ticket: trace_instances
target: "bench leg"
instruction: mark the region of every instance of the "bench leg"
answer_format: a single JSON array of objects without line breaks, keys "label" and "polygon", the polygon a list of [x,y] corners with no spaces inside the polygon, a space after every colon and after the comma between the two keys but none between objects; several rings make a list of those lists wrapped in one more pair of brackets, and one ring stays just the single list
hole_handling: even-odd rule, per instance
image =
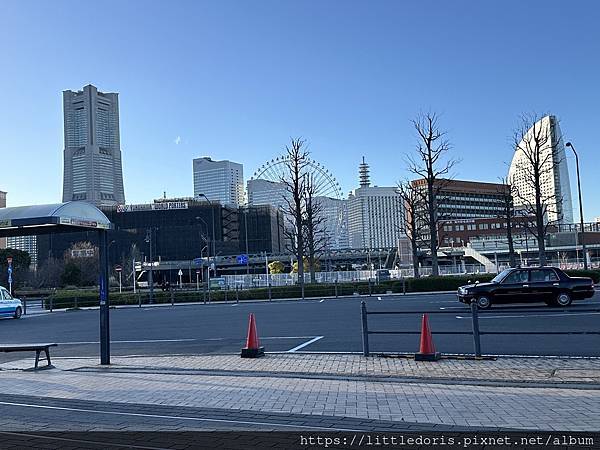
[{"label": "bench leg", "polygon": [[38,367],[39,359],[41,351],[42,350],[36,350],[35,366],[34,366],[36,370]]},{"label": "bench leg", "polygon": [[49,366],[51,365],[51,361],[49,351],[48,347],[47,349],[46,347],[45,352],[47,361],[47,365]]}]

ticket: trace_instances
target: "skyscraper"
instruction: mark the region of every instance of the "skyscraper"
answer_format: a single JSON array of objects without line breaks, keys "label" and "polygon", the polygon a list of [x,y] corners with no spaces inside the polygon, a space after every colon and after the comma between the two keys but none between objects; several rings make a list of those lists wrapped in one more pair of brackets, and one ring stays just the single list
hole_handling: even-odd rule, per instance
[{"label": "skyscraper", "polygon": [[370,185],[369,166],[365,163],[364,158],[359,168],[360,187],[351,192],[348,199],[348,230],[350,247],[359,249],[374,248],[390,248],[398,246],[399,239],[404,236],[402,229],[404,210],[397,187],[379,187]]},{"label": "skyscraper", "polygon": [[535,203],[535,188],[532,176],[533,171],[532,158],[539,160],[541,172],[540,180],[542,202],[545,206],[547,221],[561,223],[573,223],[573,213],[569,174],[564,144],[558,122],[555,116],[550,115],[542,118],[533,125],[525,134],[522,141],[518,144],[509,169],[508,179],[518,192],[514,200],[515,206],[524,206],[530,209]]},{"label": "skyscraper", "polygon": [[243,203],[244,186],[243,181],[243,167],[241,164],[226,160],[220,161],[214,161],[209,157],[201,157],[193,160],[193,170],[194,192],[195,197],[201,194],[205,195],[210,201],[215,201],[227,206],[237,207]]},{"label": "skyscraper", "polygon": [[123,181],[120,142],[118,93],[101,93],[94,85],[88,85],[76,92],[68,90],[63,92],[64,130],[64,166],[63,201],[81,200],[90,202],[98,206],[108,206],[125,203]]}]

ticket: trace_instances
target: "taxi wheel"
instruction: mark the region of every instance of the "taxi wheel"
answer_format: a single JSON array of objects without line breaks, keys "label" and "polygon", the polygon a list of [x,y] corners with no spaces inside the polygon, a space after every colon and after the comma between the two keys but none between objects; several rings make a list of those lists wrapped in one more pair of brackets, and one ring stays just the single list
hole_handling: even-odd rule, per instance
[{"label": "taxi wheel", "polygon": [[20,318],[22,314],[22,310],[21,307],[17,307],[15,310],[14,317],[15,319],[19,319]]},{"label": "taxi wheel", "polygon": [[558,306],[562,307],[566,307],[570,305],[572,301],[571,296],[566,292],[560,292],[557,296],[555,301]]},{"label": "taxi wheel", "polygon": [[491,307],[492,303],[489,297],[483,296],[477,298],[476,303],[479,309],[488,309]]}]

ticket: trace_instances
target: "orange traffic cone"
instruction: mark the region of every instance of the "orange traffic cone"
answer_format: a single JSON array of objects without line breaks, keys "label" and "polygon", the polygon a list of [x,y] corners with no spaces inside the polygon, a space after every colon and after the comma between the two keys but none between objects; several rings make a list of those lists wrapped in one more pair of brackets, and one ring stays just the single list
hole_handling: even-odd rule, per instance
[{"label": "orange traffic cone", "polygon": [[415,354],[415,361],[435,361],[441,359],[441,354],[438,352],[436,352],[432,337],[431,331],[429,325],[428,318],[427,314],[423,314],[422,321],[422,326],[420,342],[420,347],[419,352]]},{"label": "orange traffic cone", "polygon": [[249,323],[247,339],[246,347],[241,349],[241,358],[254,358],[264,356],[264,347],[260,347],[254,314],[252,312],[249,317]]}]

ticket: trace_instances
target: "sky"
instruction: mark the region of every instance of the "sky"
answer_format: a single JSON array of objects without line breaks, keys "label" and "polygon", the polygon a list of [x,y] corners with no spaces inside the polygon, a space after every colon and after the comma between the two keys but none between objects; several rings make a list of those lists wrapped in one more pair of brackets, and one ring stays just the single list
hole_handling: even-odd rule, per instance
[{"label": "sky", "polygon": [[[204,156],[243,163],[246,180],[264,163],[281,154],[292,136],[306,139],[313,158],[333,172],[345,194],[358,186],[358,166],[363,155],[370,165],[372,184],[389,187],[410,176],[406,170],[405,157],[413,152],[417,141],[411,122],[420,112],[436,112],[452,146],[450,157],[461,160],[454,170],[454,178],[494,182],[506,175],[513,152],[512,136],[523,113],[556,114],[566,141],[572,141],[579,153],[586,221],[600,215],[600,192],[597,138],[600,110],[600,3],[595,1],[465,1],[383,1],[318,0],[226,1],[47,1],[1,0],[0,7],[0,147],[1,163],[0,190],[8,191],[8,206],[61,202],[62,196],[63,147],[62,90],[78,90],[90,82],[105,92],[118,92],[126,203],[148,203],[166,193],[168,197],[193,196],[192,158]],[[578,211],[574,158],[569,154],[574,210]]]}]

